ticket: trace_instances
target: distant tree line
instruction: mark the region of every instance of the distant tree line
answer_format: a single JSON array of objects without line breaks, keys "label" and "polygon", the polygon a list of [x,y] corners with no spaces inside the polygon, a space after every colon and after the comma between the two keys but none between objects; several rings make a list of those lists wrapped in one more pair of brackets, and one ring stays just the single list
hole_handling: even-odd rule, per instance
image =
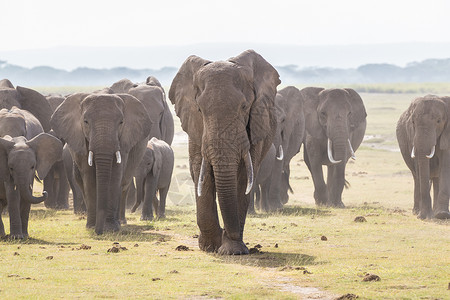
[{"label": "distant tree line", "polygon": [[[276,67],[284,84],[300,84],[304,83],[317,84],[331,83],[340,84],[363,83],[385,83],[408,82],[450,82],[450,59],[429,59],[424,61],[411,63],[404,67],[397,66],[390,64],[367,64],[354,69],[347,69],[316,67],[301,68],[295,65],[280,66]],[[132,69],[125,67],[120,67],[108,69],[96,69],[84,67],[69,71],[46,66],[27,68],[10,64],[0,60],[0,79],[7,78],[17,85],[30,86],[105,86],[123,78],[127,78],[135,82],[141,82],[150,75],[155,76],[166,86],[170,84],[177,71],[176,67],[166,67],[157,70],[149,69]]]}]

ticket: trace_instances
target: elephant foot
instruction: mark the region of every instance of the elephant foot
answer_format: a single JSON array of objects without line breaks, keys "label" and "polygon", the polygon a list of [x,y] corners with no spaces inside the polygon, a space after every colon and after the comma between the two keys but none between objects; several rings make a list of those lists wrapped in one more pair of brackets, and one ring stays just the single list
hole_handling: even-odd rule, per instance
[{"label": "elephant foot", "polygon": [[332,203],[328,203],[327,206],[335,208],[345,208],[345,206],[343,202],[341,201],[337,201],[339,202]]},{"label": "elephant foot", "polygon": [[204,234],[200,233],[198,240],[199,246],[199,247],[202,251],[209,252],[216,252],[221,247],[222,243],[222,229],[220,229],[220,232],[215,235],[211,237],[211,236],[207,238]]},{"label": "elephant foot", "polygon": [[315,191],[314,193],[314,197],[316,205],[319,206],[326,206],[328,201],[327,197],[321,193]]},{"label": "elephant foot", "polygon": [[412,212],[414,215],[418,215],[420,213],[420,209],[415,207],[414,207],[412,211]]},{"label": "elephant foot", "polygon": [[448,211],[437,211],[439,212],[435,213],[434,217],[437,219],[450,219],[450,212]]},{"label": "elephant foot", "polygon": [[140,220],[143,221],[151,221],[153,220],[153,216],[152,214],[150,215],[141,215],[141,216]]},{"label": "elephant foot", "polygon": [[160,220],[165,219],[166,218],[165,214],[158,214],[157,219]]},{"label": "elephant foot", "polygon": [[432,214],[430,210],[426,210],[428,211],[420,211],[420,212],[417,218],[420,219],[430,219],[432,218]]},{"label": "elephant foot", "polygon": [[219,248],[218,250],[218,254],[223,255],[242,255],[249,254],[249,251],[247,247],[242,240],[232,240],[226,236],[224,232],[222,239],[222,244]]},{"label": "elephant foot", "polygon": [[126,225],[127,224],[127,220],[125,217],[124,219],[120,219],[120,224],[122,225]]},{"label": "elephant foot", "polygon": [[23,234],[10,234],[9,236],[8,234],[5,238],[9,240],[23,240],[25,238]]},{"label": "elephant foot", "polygon": [[120,222],[113,220],[106,220],[104,227],[104,231],[109,232],[115,232],[119,231],[121,226],[120,223]]}]

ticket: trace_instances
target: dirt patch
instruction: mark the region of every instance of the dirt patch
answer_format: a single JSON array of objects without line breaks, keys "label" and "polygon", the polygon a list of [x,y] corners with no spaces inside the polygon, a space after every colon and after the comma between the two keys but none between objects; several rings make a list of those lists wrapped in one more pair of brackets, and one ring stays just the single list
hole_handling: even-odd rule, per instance
[{"label": "dirt patch", "polygon": [[354,220],[354,222],[358,222],[362,223],[363,222],[367,222],[366,218],[362,216],[357,216]]},{"label": "dirt patch", "polygon": [[175,250],[178,251],[193,251],[189,249],[190,248],[184,245],[180,245],[176,247]]},{"label": "dirt patch", "polygon": [[336,300],[350,300],[357,299],[360,297],[354,294],[349,293],[344,295],[343,295],[335,299]]},{"label": "dirt patch", "polygon": [[372,274],[367,273],[364,277],[362,281],[364,282],[373,281],[380,281],[381,279],[378,275]]}]

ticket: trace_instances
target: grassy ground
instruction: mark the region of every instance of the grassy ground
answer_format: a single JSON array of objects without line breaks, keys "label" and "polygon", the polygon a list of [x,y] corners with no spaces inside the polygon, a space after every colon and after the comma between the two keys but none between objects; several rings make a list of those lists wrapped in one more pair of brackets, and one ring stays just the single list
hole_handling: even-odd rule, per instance
[{"label": "grassy ground", "polygon": [[[119,233],[96,236],[91,230],[85,230],[85,217],[73,215],[70,211],[51,211],[39,205],[33,208],[29,231],[31,238],[25,241],[0,241],[0,298],[5,299],[30,298],[149,298],[156,299],[177,298],[200,299],[221,298],[244,299],[298,299],[331,299],[351,292],[363,299],[448,299],[450,295],[450,221],[421,221],[411,214],[412,202],[412,178],[397,149],[395,138],[395,124],[399,115],[416,95],[362,94],[368,113],[367,140],[357,152],[357,160],[348,164],[347,179],[352,186],[342,194],[346,209],[315,208],[312,181],[300,153],[291,163],[291,180],[294,192],[287,206],[280,212],[273,214],[258,214],[247,218],[244,239],[251,246],[260,245],[263,252],[246,256],[226,257],[201,252],[197,246],[195,212],[187,159],[187,147],[182,133],[177,133],[174,145],[176,155],[175,170],[168,202],[167,219],[142,223],[138,214],[127,214],[128,223]],[[378,275],[381,281],[362,281],[366,273]],[[189,251],[176,251],[179,245],[187,246]],[[357,216],[365,217],[366,222],[354,222]],[[8,233],[9,227],[7,216],[2,216]],[[118,253],[108,252],[117,243]]]}]

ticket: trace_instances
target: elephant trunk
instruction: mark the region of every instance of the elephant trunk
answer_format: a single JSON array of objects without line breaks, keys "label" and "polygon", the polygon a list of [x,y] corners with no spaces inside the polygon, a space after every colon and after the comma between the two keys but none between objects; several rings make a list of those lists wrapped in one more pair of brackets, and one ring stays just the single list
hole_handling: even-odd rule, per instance
[{"label": "elephant trunk", "polygon": [[19,190],[21,197],[25,199],[27,201],[32,204],[37,204],[42,202],[46,200],[48,195],[47,196],[47,192],[44,191],[42,196],[36,197],[32,195],[32,189],[31,185],[27,186],[26,184],[20,184],[19,186]]},{"label": "elephant trunk", "polygon": [[229,166],[225,167],[221,166],[213,166],[213,170],[215,181],[215,185],[219,204],[224,224],[225,230],[229,238],[236,240],[240,239],[240,225],[238,213],[238,196],[237,173],[237,166]]},{"label": "elephant trunk", "polygon": [[104,229],[107,214],[108,211],[113,209],[110,202],[111,195],[110,191],[111,173],[112,169],[113,157],[111,154],[99,154],[95,153],[96,175],[96,188],[97,192],[96,213],[96,219],[95,232],[98,234],[102,234]]},{"label": "elephant trunk", "polygon": [[420,197],[421,201],[419,203],[420,214],[419,217],[424,218],[430,217],[431,211],[431,205],[430,186],[431,188],[430,179],[430,161],[425,154],[417,154],[421,156],[418,157],[419,178],[420,192]]}]

